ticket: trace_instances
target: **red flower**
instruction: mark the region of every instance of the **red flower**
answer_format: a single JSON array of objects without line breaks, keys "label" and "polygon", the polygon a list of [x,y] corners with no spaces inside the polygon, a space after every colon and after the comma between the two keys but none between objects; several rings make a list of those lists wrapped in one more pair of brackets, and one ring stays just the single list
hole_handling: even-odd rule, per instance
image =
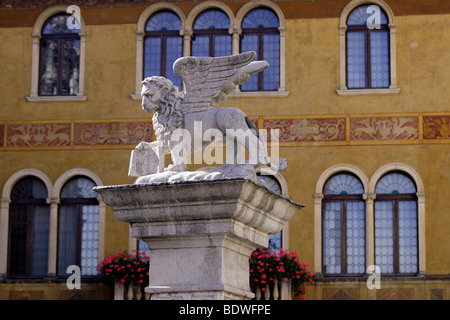
[{"label": "red flower", "polygon": [[108,284],[112,284],[118,280],[120,285],[143,283],[144,285],[148,285],[149,265],[148,256],[136,250],[136,254],[128,254],[120,253],[108,256],[105,260],[98,264],[97,268],[98,274],[102,277],[104,282]]},{"label": "red flower", "polygon": [[301,262],[296,252],[288,252],[281,248],[278,252],[274,250],[261,248],[252,252],[249,261],[250,264],[249,273],[251,281],[250,282],[252,289],[259,288],[264,291],[267,283],[274,283],[282,281],[290,281],[292,288],[296,295],[304,295],[306,290],[306,284],[313,284],[312,276],[315,274],[309,272],[306,268],[308,265]]}]

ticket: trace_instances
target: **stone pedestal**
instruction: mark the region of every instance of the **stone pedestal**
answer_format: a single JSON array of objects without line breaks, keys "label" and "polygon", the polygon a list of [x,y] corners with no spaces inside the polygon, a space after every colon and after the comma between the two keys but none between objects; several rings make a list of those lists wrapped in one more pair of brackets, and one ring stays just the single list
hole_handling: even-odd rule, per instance
[{"label": "stone pedestal", "polygon": [[259,247],[268,247],[269,234],[278,233],[282,228],[302,206],[276,194],[247,180],[223,180],[221,181],[195,182],[155,185],[143,184],[97,187],[96,191],[102,195],[104,201],[112,207],[117,218],[122,221],[129,223],[131,236],[146,241],[151,251],[150,266],[150,282],[146,292],[151,293],[151,299],[250,299],[254,296],[249,287],[249,258],[252,251]]}]

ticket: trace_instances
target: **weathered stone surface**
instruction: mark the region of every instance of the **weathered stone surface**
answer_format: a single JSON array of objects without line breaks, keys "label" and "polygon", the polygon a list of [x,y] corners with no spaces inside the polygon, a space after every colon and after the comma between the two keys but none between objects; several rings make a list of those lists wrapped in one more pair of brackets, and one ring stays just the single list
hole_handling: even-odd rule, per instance
[{"label": "weathered stone surface", "polygon": [[259,247],[267,247],[270,234],[279,232],[282,228],[302,206],[288,199],[282,197],[250,181],[240,179],[234,180],[162,184],[158,185],[141,184],[100,187],[95,187],[105,202],[112,207],[118,219],[131,224],[130,236],[146,241],[151,251],[150,268],[150,285],[146,290],[152,294],[152,299],[248,299],[253,297],[249,287],[249,268],[248,259],[252,251]]},{"label": "weathered stone surface", "polygon": [[[147,77],[142,82],[142,109],[153,115],[153,126],[157,141],[151,143],[143,141],[137,145],[130,162],[129,175],[138,177],[153,174],[158,174],[163,171],[172,171],[181,172],[186,171],[189,156],[192,151],[197,151],[201,152],[211,143],[210,139],[203,140],[204,134],[214,132],[215,139],[222,139],[227,145],[235,143],[250,153],[254,160],[253,165],[266,165],[275,171],[283,171],[286,167],[285,159],[277,159],[278,164],[272,164],[267,151],[267,144],[258,133],[256,128],[244,112],[235,108],[217,108],[239,85],[248,81],[251,74],[261,72],[270,65],[265,61],[251,61],[257,56],[253,51],[235,55],[219,57],[183,57],[176,60],[173,67],[175,74],[181,78],[185,86],[185,91],[181,92],[170,80],[160,76]],[[232,165],[242,164],[236,150],[232,157],[227,154],[226,164]],[[173,162],[166,168],[164,162],[164,154],[170,154]],[[141,151],[148,150],[150,156],[137,156]],[[234,149],[233,145],[230,150]]]}]

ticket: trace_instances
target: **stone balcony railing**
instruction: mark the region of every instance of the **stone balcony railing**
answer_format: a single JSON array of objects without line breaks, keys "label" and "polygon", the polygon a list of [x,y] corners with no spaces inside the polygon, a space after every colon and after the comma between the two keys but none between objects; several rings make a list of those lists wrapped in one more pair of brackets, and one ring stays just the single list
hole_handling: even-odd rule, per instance
[{"label": "stone balcony railing", "polygon": [[150,298],[150,294],[144,292],[144,285],[139,284],[132,286],[134,285],[124,285],[120,286],[120,283],[117,279],[114,286],[114,300],[149,300]]},{"label": "stone balcony railing", "polygon": [[266,284],[265,290],[262,291],[259,287],[254,291],[256,300],[291,300],[291,285],[290,281],[283,281],[281,282],[277,282],[271,285]]},{"label": "stone balcony railing", "polygon": [[[287,282],[283,281],[271,285],[267,284],[264,291],[258,288],[254,291],[255,295],[255,300],[291,300],[291,288],[290,281]],[[150,300],[150,294],[144,292],[144,285],[138,285],[134,286],[130,285],[126,285],[120,286],[119,281],[116,281],[114,288],[114,300]]]}]

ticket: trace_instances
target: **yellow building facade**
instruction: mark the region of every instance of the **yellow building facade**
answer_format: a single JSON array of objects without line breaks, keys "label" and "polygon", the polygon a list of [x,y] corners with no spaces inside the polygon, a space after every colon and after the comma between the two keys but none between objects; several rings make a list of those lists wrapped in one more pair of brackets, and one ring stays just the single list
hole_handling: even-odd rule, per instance
[{"label": "yellow building facade", "polygon": [[[60,268],[64,261],[86,261],[83,253],[74,254],[74,258],[63,258],[63,251],[71,250],[69,244],[62,244],[63,208],[88,207],[95,211],[93,238],[85,241],[80,230],[78,241],[87,245],[91,253],[90,269],[110,254],[137,249],[137,241],[129,237],[128,225],[118,221],[109,207],[87,191],[85,195],[72,193],[70,186],[132,184],[133,178],[127,176],[130,152],[139,142],[154,139],[150,115],[141,110],[139,91],[148,61],[145,55],[148,20],[159,12],[170,12],[178,16],[181,26],[178,33],[182,55],[191,55],[195,49],[197,17],[209,10],[221,11],[229,21],[226,33],[230,54],[241,53],[246,33],[244,22],[252,11],[263,8],[276,17],[275,75],[274,88],[257,88],[233,93],[223,105],[244,110],[260,129],[279,129],[279,156],[288,159],[288,169],[276,177],[282,193],[304,206],[282,232],[282,246],[297,253],[316,275],[316,283],[307,289],[307,299],[450,299],[450,217],[449,213],[450,161],[450,107],[449,100],[450,4],[440,2],[387,0],[291,1],[100,1],[79,3],[80,26],[76,33],[77,71],[68,92],[63,93],[63,82],[50,94],[43,92],[43,39],[56,42],[57,33],[47,35],[44,27],[51,17],[66,13],[71,2],[50,1],[43,6],[38,1],[0,1],[0,66],[1,103],[0,114],[0,185],[1,193],[0,240],[0,299],[67,299],[71,298],[112,299],[111,290],[89,274],[82,274],[81,290],[69,290],[66,285],[67,274]],[[13,208],[33,208],[46,207],[46,248],[33,248],[30,221],[21,225]],[[363,20],[380,24],[371,33],[352,20],[355,14],[369,6],[374,6]],[[381,288],[369,289],[367,267],[381,264]],[[45,262],[38,273],[30,263],[38,249]],[[365,73],[365,83],[361,85],[352,82],[358,72]],[[41,194],[35,202],[23,199],[26,192]],[[28,178],[34,189],[22,192],[19,187]],[[364,33],[367,39],[360,45],[355,39]],[[13,246],[14,240],[24,244],[21,250]],[[24,259],[11,253],[15,251],[28,255]],[[377,57],[384,58],[379,68],[374,61]],[[377,29],[384,38],[375,42]],[[358,48],[366,55],[362,58],[356,53]],[[357,72],[359,58],[364,66]],[[381,85],[374,75],[379,72]]]}]

